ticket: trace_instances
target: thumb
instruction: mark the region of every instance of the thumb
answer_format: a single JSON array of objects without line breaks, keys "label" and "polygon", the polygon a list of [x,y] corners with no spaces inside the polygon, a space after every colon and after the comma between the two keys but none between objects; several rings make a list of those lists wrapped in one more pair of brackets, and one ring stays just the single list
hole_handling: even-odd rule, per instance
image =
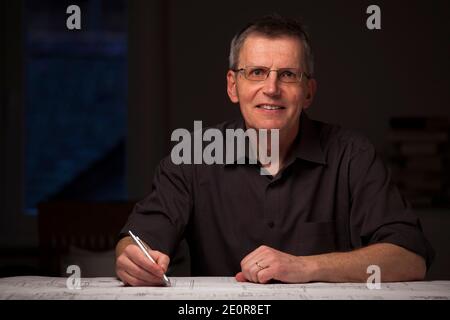
[{"label": "thumb", "polygon": [[239,272],[235,275],[235,279],[239,282],[246,282],[247,280],[242,272]]}]

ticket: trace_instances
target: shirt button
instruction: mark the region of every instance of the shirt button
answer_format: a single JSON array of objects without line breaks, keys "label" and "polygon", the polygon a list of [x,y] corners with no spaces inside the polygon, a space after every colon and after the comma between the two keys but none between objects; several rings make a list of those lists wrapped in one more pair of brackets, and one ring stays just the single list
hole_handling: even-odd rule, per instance
[{"label": "shirt button", "polygon": [[269,221],[271,222],[267,222],[269,223],[267,224],[270,229],[271,227],[271,230],[274,226],[275,225],[273,221]]}]

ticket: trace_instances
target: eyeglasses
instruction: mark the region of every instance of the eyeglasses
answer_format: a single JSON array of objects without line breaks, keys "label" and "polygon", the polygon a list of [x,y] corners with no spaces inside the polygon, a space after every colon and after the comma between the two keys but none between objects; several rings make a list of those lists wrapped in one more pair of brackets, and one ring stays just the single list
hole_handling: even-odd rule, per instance
[{"label": "eyeglasses", "polygon": [[304,72],[302,72],[297,69],[290,68],[286,68],[275,70],[271,70],[270,68],[258,66],[247,67],[238,69],[234,69],[231,71],[238,72],[243,72],[244,76],[247,80],[254,81],[263,81],[267,79],[271,71],[277,72],[277,77],[279,81],[286,83],[297,83],[301,82],[304,74],[307,79],[310,79],[310,75]]}]

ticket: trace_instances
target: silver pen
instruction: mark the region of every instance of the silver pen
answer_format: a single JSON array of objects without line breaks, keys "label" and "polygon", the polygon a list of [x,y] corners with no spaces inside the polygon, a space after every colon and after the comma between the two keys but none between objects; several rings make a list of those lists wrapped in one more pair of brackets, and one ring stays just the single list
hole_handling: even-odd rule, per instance
[{"label": "silver pen", "polygon": [[[156,264],[155,260],[153,259],[146,249],[146,248],[145,244],[141,241],[139,237],[135,236],[129,229],[129,233],[132,238],[134,241],[143,252],[152,262]],[[171,283],[168,277],[164,274],[163,275],[164,284],[167,286],[171,286]]]}]

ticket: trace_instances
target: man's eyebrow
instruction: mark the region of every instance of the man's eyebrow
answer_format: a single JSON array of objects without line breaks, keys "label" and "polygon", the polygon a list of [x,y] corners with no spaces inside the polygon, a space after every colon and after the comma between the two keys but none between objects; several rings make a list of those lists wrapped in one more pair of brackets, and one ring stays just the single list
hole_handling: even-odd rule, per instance
[{"label": "man's eyebrow", "polygon": [[253,63],[247,63],[245,64],[244,65],[244,66],[249,67],[268,67],[264,65],[263,64]]},{"label": "man's eyebrow", "polygon": [[[255,64],[246,64],[245,67],[257,67],[270,68],[268,67],[263,65]],[[297,70],[302,68],[300,67],[291,67],[290,66],[286,67],[276,68],[279,70],[291,69],[295,69]]]}]

